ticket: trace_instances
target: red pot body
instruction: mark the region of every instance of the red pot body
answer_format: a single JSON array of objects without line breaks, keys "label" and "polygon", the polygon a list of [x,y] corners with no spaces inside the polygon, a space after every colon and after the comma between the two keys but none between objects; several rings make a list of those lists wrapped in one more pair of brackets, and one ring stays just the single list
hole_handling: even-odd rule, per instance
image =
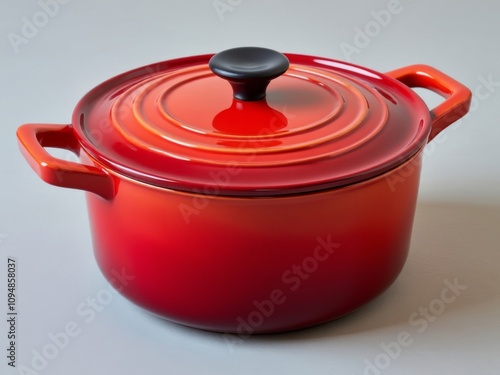
[{"label": "red pot body", "polygon": [[[95,257],[104,275],[124,296],[143,308],[172,321],[203,329],[243,334],[273,332],[297,329],[325,322],[349,313],[379,295],[393,282],[402,269],[408,252],[419,180],[422,153],[388,173],[365,182],[341,188],[308,194],[271,198],[231,197],[199,195],[158,188],[120,177],[115,197],[110,201],[91,193],[87,194]],[[117,281],[117,274],[126,275]],[[84,162],[91,161],[84,154]]]}]

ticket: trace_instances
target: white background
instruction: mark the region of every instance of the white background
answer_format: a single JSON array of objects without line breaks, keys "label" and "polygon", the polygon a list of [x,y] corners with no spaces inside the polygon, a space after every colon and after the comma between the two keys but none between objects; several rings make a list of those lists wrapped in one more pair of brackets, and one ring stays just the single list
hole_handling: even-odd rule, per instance
[{"label": "white background", "polygon": [[[60,5],[45,21],[37,1],[0,0],[0,190],[0,373],[5,374],[318,374],[500,374],[500,146],[500,42],[500,7],[496,0],[466,1],[402,0],[390,19],[381,25],[373,13],[388,8],[390,1],[293,1],[221,0],[231,8],[219,15],[212,0],[183,1],[73,0]],[[23,159],[16,144],[15,131],[23,122],[67,123],[77,100],[98,83],[125,70],[166,59],[218,51],[242,45],[264,46],[286,52],[309,54],[351,61],[383,72],[414,63],[430,64],[472,88],[475,96],[471,113],[427,147],[410,255],[402,274],[393,286],[379,298],[352,315],[331,323],[294,333],[253,337],[229,347],[221,335],[179,326],[154,317],[116,295],[88,324],[77,312],[78,306],[108,288],[93,259],[84,193],[43,184]],[[32,358],[51,343],[49,333],[56,334],[73,321],[78,327],[78,334],[38,371],[26,372],[6,366],[6,266],[8,256],[18,259],[18,331],[17,364],[33,369]],[[438,306],[446,280],[467,286],[438,316],[430,315],[425,324],[413,325],[408,319],[422,307]],[[42,26],[22,44],[16,45],[9,40],[14,33],[22,37],[23,17],[31,21],[37,17]],[[406,331],[410,342],[390,358],[383,350]],[[369,32],[373,36],[360,40],[358,28]],[[431,107],[437,102],[434,96],[423,94]],[[356,53],[346,54],[347,44],[357,48]],[[378,364],[378,369],[367,370],[368,363]]]}]

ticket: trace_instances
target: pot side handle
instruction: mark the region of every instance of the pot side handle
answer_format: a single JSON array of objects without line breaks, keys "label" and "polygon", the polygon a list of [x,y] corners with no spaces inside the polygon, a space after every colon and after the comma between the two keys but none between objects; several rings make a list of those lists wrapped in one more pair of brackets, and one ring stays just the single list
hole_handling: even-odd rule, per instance
[{"label": "pot side handle", "polygon": [[445,101],[430,111],[432,122],[431,131],[429,137],[429,141],[431,140],[447,127],[465,115],[469,111],[471,99],[471,92],[468,88],[452,78],[438,70],[428,65],[417,64],[401,68],[389,72],[385,74],[395,79],[410,87],[421,87],[432,91],[445,98]]},{"label": "pot side handle", "polygon": [[57,186],[85,190],[96,194],[106,199],[111,199],[114,195],[114,186],[113,177],[105,171],[93,166],[86,165],[60,159],[54,157],[47,152],[43,147],[51,147],[63,149],[73,152],[78,155],[80,148],[79,144],[70,125],[32,124],[24,124],[17,131],[17,135],[21,152],[32,168],[38,175],[41,179],[48,183]]}]

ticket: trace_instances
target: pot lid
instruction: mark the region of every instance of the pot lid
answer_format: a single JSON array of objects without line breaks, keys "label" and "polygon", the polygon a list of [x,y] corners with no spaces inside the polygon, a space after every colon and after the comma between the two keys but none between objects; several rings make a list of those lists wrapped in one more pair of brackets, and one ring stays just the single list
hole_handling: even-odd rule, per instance
[{"label": "pot lid", "polygon": [[180,190],[215,194],[264,196],[300,193],[342,186],[362,181],[383,173],[406,161],[426,143],[430,128],[430,115],[425,103],[406,86],[387,76],[358,66],[330,59],[294,54],[282,54],[272,50],[254,47],[244,47],[224,51],[215,55],[204,55],[167,61],[130,71],[108,80],[91,91],[80,101],[73,115],[73,128],[84,150],[99,162],[118,173],[149,184]]}]

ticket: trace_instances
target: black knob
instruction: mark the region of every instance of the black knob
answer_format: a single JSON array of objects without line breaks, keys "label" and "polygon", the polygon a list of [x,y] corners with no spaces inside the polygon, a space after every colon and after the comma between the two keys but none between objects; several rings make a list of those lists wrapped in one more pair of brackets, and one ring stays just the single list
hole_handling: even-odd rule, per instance
[{"label": "black knob", "polygon": [[232,85],[234,98],[245,101],[256,101],[264,98],[266,94],[266,89],[271,80],[285,73],[289,66],[289,61],[286,56],[276,51],[270,49],[255,47],[241,47],[223,51],[215,55],[210,59],[209,64],[210,69],[217,75],[226,80]]}]

